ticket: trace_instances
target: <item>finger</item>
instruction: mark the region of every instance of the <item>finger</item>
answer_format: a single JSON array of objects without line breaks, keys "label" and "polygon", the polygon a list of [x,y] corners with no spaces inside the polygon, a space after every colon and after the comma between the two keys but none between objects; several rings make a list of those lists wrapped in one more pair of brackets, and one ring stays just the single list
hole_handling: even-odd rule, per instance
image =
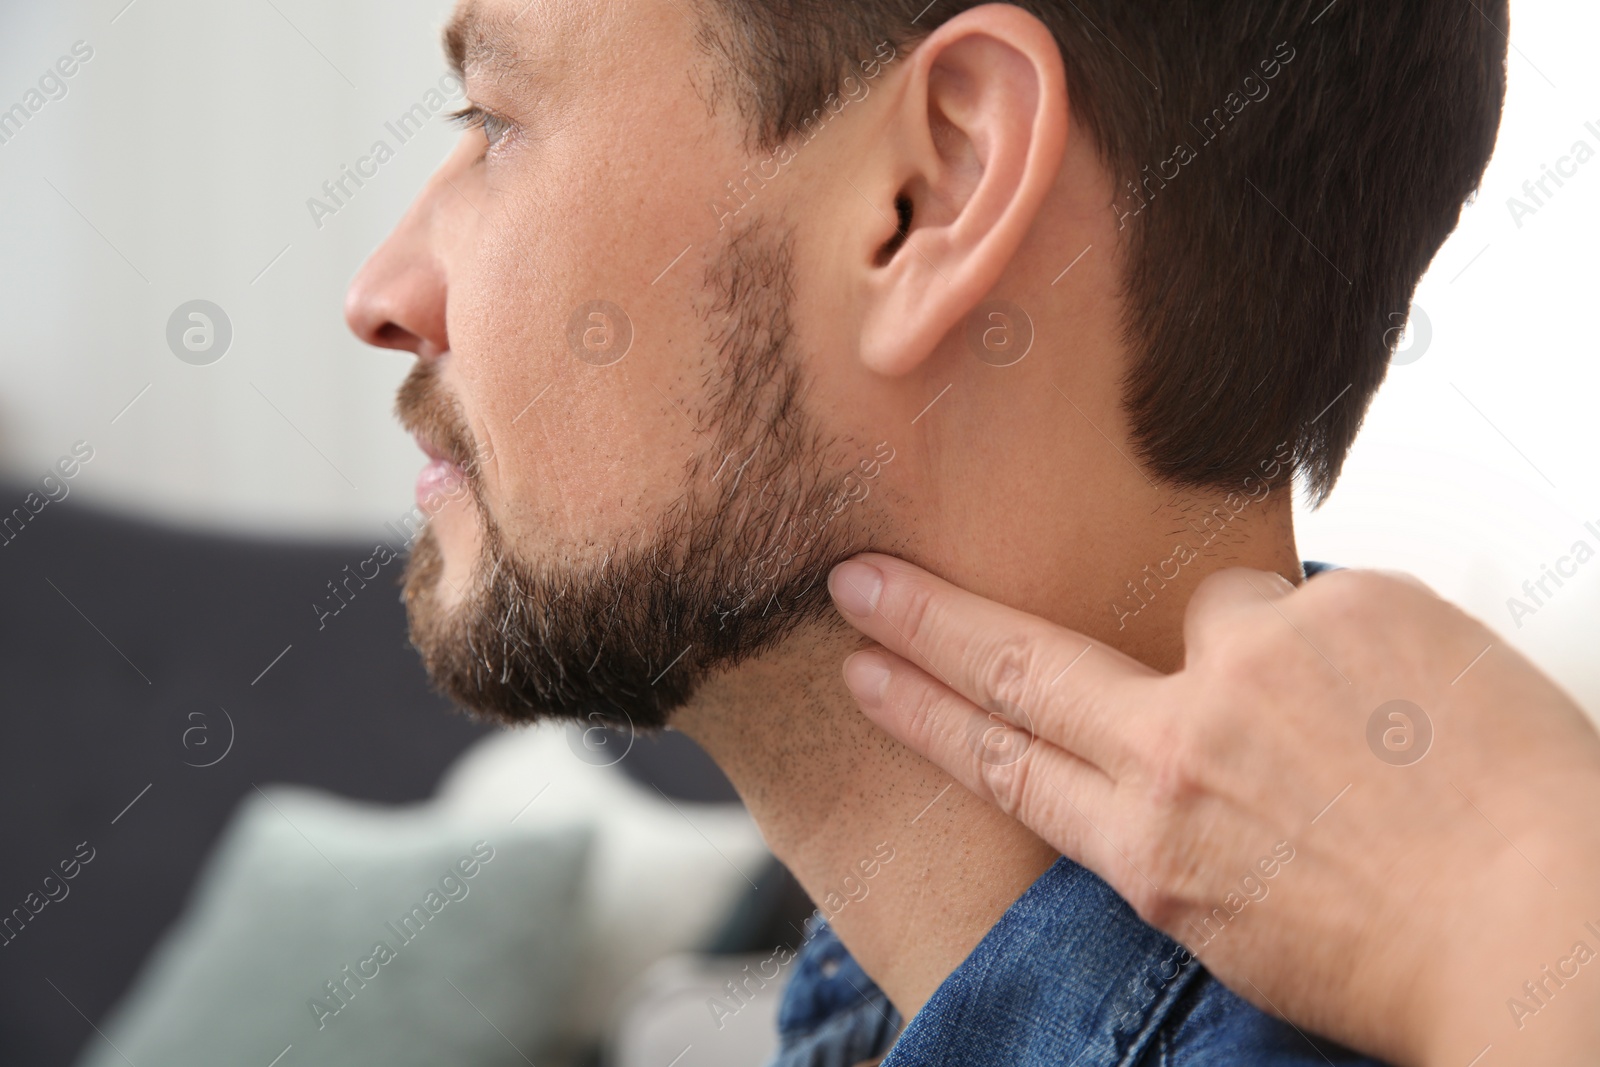
[{"label": "finger", "polygon": [[1417,576],[1405,571],[1377,568],[1373,572],[1389,579],[1403,583],[1413,588],[1426,593],[1434,599],[1442,599],[1436,590]]},{"label": "finger", "polygon": [[1038,618],[966,592],[910,564],[879,554],[866,554],[838,566],[830,576],[829,587],[846,620],[890,650],[921,667],[958,694],[985,709],[1005,712],[1024,707],[1032,718],[1034,732],[1090,762],[1109,768],[1130,751],[1135,721],[1141,710],[1137,686],[1157,673],[1108,646]]},{"label": "finger", "polygon": [[903,659],[885,651],[870,650],[849,656],[844,665],[844,680],[868,717],[901,743],[947,771],[968,790],[1029,827],[1063,854],[1098,872],[1110,872],[1117,852],[1098,827],[1109,822],[1115,785],[1101,769],[1027,731],[1026,725],[979,707]]},{"label": "finger", "polygon": [[1258,613],[1265,608],[1277,609],[1277,603],[1293,593],[1296,588],[1286,579],[1277,573],[1244,568],[1229,568],[1212,573],[1197,587],[1186,608],[1184,623],[1186,658],[1190,661],[1215,640],[1231,630],[1230,624],[1241,615]]}]

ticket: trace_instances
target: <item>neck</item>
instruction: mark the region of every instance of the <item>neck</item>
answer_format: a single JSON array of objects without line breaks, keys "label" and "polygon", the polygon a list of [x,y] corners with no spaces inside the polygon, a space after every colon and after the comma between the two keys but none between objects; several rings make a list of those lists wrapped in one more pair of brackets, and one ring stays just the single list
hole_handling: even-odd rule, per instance
[{"label": "neck", "polygon": [[[852,953],[907,1019],[914,1015],[1008,908],[1057,858],[1051,847],[878,730],[860,713],[840,680],[842,659],[866,643],[851,631],[818,626],[796,635],[779,650],[709,682],[675,723],[707,749],[737,788],[776,856],[791,870]],[[1225,566],[1257,566],[1299,581],[1286,498],[1282,507],[1261,507],[1250,530],[1185,566],[1131,621],[1107,606],[1129,596],[1125,580],[1172,552],[1169,532],[1124,548],[1097,566],[1058,570],[1060,582],[1040,582],[1037,552],[1032,565],[997,554],[986,557],[984,572],[901,553],[969,588],[1087,633],[1163,670],[1182,663],[1181,621],[1188,596],[1204,575]]]},{"label": "neck", "polygon": [[736,786],[775,855],[794,873],[817,907],[905,1017],[909,1018],[966,956],[1011,903],[1054,861],[1056,853],[1026,830],[956,784],[947,774],[889,739],[860,714],[839,679],[839,663],[864,642],[844,633],[809,633],[789,643],[804,646],[810,670],[790,655],[741,670],[739,679],[720,682],[678,721],[713,757]]}]

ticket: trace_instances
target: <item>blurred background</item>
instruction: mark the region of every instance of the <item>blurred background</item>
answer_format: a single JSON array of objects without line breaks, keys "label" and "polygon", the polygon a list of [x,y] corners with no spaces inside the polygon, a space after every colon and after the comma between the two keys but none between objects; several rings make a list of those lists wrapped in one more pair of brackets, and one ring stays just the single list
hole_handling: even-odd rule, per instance
[{"label": "blurred background", "polygon": [[[718,772],[686,742],[551,732],[490,736],[431,697],[408,646],[389,571],[324,620],[313,610],[410,508],[419,455],[390,412],[409,359],[359,345],[341,322],[344,288],[455,138],[442,115],[460,104],[436,43],[449,0],[96,0],[0,7],[0,521],[25,509],[0,535],[0,911],[0,1060],[8,1063],[369,1062],[561,1062],[710,1064],[760,1061],[777,1003],[771,988],[707,1012],[727,981],[797,940],[809,905],[771,860]],[[1600,550],[1594,247],[1600,224],[1600,73],[1588,53],[1600,29],[1594,5],[1548,0],[1514,6],[1509,100],[1498,149],[1480,195],[1422,283],[1387,383],[1332,499],[1299,517],[1304,557],[1411,570],[1478,615],[1595,709],[1600,709],[1600,560],[1565,563],[1536,599],[1527,591],[1581,542]],[[453,878],[431,920],[454,931],[414,947],[390,926],[445,877]],[[394,154],[348,196],[324,190],[382,139]],[[346,978],[380,939],[399,955],[368,982]],[[418,1020],[447,1045],[417,1048]]]}]

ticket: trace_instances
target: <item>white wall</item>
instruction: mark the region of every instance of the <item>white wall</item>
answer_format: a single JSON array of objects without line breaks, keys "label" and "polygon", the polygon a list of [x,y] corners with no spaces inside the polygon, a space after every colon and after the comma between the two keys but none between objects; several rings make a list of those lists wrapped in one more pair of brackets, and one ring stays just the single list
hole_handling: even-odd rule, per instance
[{"label": "white wall", "polygon": [[[0,424],[5,473],[33,478],[81,437],[95,445],[97,457],[73,488],[84,498],[182,520],[264,531],[357,531],[376,526],[409,507],[418,456],[391,416],[393,396],[410,358],[366,349],[346,332],[340,312],[347,283],[454,141],[441,117],[402,148],[338,214],[315,226],[305,201],[380,138],[400,144],[383,126],[419,101],[446,71],[436,37],[450,0],[135,0],[99,0],[91,5],[6,4],[0,19],[0,108],[7,107],[75,41],[86,40],[95,54],[69,82],[69,95],[44,107],[0,153]],[[236,331],[230,352],[214,366],[194,367],[176,360],[164,340],[168,316],[178,305],[200,297],[226,310]],[[151,389],[113,425],[112,420],[147,384]]]},{"label": "white wall", "polygon": [[[436,39],[449,0],[100,0],[88,5],[7,5],[0,15],[0,108],[8,107],[77,40],[88,41],[95,55],[0,154],[0,466],[12,477],[36,477],[80,438],[93,443],[97,457],[73,485],[82,498],[179,521],[264,532],[364,533],[407,509],[419,459],[389,413],[407,359],[365,349],[345,332],[340,315],[344,285],[448,147],[453,134],[438,118],[319,230],[304,202],[386,133],[383,125],[422,99],[444,71]],[[1600,157],[1587,164],[1519,227],[1505,202],[1583,139],[1600,152],[1600,71],[1586,53],[1600,36],[1600,9],[1570,0],[1516,4],[1507,120],[1483,192],[1423,283],[1418,299],[1433,327],[1427,352],[1392,372],[1332,501],[1302,521],[1304,555],[1347,563],[1406,567],[1470,606],[1600,708],[1600,559],[1586,566],[1518,629],[1505,602],[1583,538],[1599,550],[1600,514],[1594,408],[1600,377],[1594,319],[1600,210]],[[219,364],[194,368],[175,359],[164,341],[169,313],[195,297],[221,304],[234,323],[234,346]]]},{"label": "white wall", "polygon": [[[1583,539],[1600,552],[1600,417],[1600,343],[1595,338],[1600,286],[1595,244],[1600,235],[1600,70],[1592,60],[1592,43],[1600,37],[1600,7],[1572,0],[1514,3],[1509,97],[1498,148],[1479,196],[1423,281],[1416,300],[1432,322],[1432,343],[1416,361],[1392,368],[1336,491],[1326,507],[1300,521],[1302,555],[1352,564],[1403,568],[1418,574],[1502,632],[1578,693],[1592,713],[1600,710],[1600,556],[1586,565],[1535,613],[1514,621],[1506,602]],[[1532,214],[1514,220],[1507,198],[1526,199],[1521,187],[1571,152],[1580,139],[1597,155],[1581,167]]]}]

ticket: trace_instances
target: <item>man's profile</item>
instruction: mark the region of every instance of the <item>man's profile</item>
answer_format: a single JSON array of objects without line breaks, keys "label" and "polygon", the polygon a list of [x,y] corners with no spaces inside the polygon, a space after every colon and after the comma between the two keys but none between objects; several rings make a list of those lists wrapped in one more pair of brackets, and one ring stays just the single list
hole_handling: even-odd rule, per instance
[{"label": "man's profile", "polygon": [[[776,854],[819,901],[887,846],[896,857],[800,959],[783,1013],[784,1063],[852,1063],[882,1055],[910,1019],[887,1063],[1318,1063],[1350,1060],[1236,999],[1088,874],[865,723],[839,678],[839,661],[860,643],[834,618],[825,583],[832,565],[866,547],[902,555],[973,591],[1070,626],[1163,670],[1183,663],[1183,605],[1206,573],[1240,564],[1302,579],[1291,526],[1291,477],[1319,500],[1330,490],[1388,361],[1393,322],[1476,186],[1494,145],[1504,87],[1506,4],[1425,0],[1378,8],[1348,0],[1036,0],[1015,4],[866,0],[645,0],[582,6],[547,0],[462,0],[445,38],[466,85],[468,132],[352,286],[347,315],[358,336],[417,356],[397,408],[432,459],[418,496],[466,484],[437,508],[406,573],[413,638],[437,684],[462,705],[513,723],[555,718],[684,729],[733,780]],[[1026,753],[998,748],[1000,773],[1020,773]],[[1026,716],[1025,692],[1002,716]]]}]

